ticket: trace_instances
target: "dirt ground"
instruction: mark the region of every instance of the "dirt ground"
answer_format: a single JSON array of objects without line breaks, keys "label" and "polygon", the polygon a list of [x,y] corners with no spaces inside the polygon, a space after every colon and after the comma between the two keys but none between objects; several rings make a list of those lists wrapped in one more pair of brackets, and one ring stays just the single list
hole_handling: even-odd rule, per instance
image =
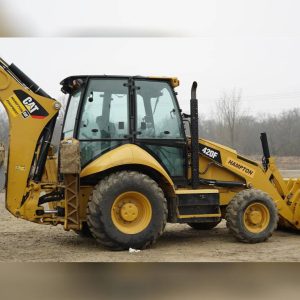
[{"label": "dirt ground", "polygon": [[[135,253],[124,252],[111,252],[96,244],[93,239],[83,238],[72,232],[65,232],[61,226],[44,226],[17,219],[9,214],[5,209],[3,193],[0,197],[0,262],[49,262],[131,262],[210,262],[223,261],[300,261],[300,232],[290,232],[276,231],[271,239],[265,243],[250,245],[237,242],[228,232],[224,221],[211,231],[197,231],[186,225],[168,224],[164,234],[152,248]],[[300,176],[300,171],[283,171],[284,176]]]}]

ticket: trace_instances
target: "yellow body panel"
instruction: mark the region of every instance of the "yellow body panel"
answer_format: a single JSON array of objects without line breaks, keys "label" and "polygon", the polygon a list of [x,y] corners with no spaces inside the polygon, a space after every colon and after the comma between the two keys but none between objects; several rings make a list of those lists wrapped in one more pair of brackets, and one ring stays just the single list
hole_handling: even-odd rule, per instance
[{"label": "yellow body panel", "polygon": [[57,167],[57,157],[55,156],[52,148],[50,148],[46,162],[45,167],[45,168],[42,179],[42,183],[58,184],[56,183],[58,183],[57,172],[58,172]]},{"label": "yellow body panel", "polygon": [[108,170],[115,167],[126,165],[139,165],[149,167],[161,174],[170,185],[175,186],[172,180],[168,174],[158,161],[146,151],[136,145],[132,144],[125,144],[104,154],[92,162],[84,168],[81,172],[80,176],[84,177],[101,172]]}]

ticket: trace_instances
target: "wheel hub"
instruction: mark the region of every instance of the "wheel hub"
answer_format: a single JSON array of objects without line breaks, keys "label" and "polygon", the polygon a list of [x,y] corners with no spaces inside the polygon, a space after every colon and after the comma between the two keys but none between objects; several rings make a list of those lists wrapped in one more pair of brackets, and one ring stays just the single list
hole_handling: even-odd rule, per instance
[{"label": "wheel hub", "polygon": [[116,198],[112,206],[111,211],[111,215],[112,221],[118,230],[126,234],[136,234],[146,229],[150,222],[152,217],[152,208],[150,203],[148,199],[144,194],[134,191],[129,191],[121,194]]},{"label": "wheel hub", "polygon": [[256,233],[260,233],[264,231],[267,227],[270,221],[270,214],[268,209],[263,203],[257,202],[255,202],[251,204],[245,209],[244,216],[244,224],[246,228],[249,232]]},{"label": "wheel hub", "polygon": [[263,217],[260,211],[252,211],[249,215],[249,219],[252,224],[256,225],[261,223]]},{"label": "wheel hub", "polygon": [[138,214],[138,209],[136,205],[132,203],[126,203],[121,207],[120,214],[123,220],[128,222],[132,222],[133,221],[137,218]]}]

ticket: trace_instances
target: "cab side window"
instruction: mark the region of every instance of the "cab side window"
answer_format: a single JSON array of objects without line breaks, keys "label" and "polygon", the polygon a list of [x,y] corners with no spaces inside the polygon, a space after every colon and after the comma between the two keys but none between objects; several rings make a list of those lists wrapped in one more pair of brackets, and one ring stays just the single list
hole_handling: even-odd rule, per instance
[{"label": "cab side window", "polygon": [[73,137],[75,124],[76,117],[80,100],[81,95],[81,91],[78,91],[70,97],[69,102],[68,108],[64,125],[63,134],[64,138],[68,138]]},{"label": "cab side window", "polygon": [[180,114],[176,105],[170,86],[164,82],[142,81],[136,81],[137,90],[136,94],[137,104],[137,129],[140,133],[137,138],[146,139],[183,139],[183,134],[181,124]]}]

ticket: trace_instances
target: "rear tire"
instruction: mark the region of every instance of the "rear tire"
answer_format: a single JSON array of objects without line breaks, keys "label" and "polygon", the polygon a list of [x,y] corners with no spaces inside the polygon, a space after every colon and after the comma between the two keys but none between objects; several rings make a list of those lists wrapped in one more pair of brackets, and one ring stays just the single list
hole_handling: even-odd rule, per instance
[{"label": "rear tire", "polygon": [[247,190],[243,190],[235,195],[227,207],[225,218],[227,222],[226,225],[230,232],[240,241],[246,243],[257,243],[266,241],[270,237],[277,226],[278,220],[278,215],[276,205],[269,196],[269,195],[259,190],[251,189]]},{"label": "rear tire", "polygon": [[146,175],[133,171],[122,171],[110,175],[100,181],[95,187],[88,204],[88,209],[87,222],[94,238],[102,245],[112,250],[126,250],[130,248],[143,249],[153,244],[162,234],[166,225],[167,215],[167,202],[161,189],[156,182]]},{"label": "rear tire", "polygon": [[217,222],[213,222],[197,223],[187,223],[189,226],[196,230],[210,230],[216,227],[221,221],[221,220]]}]

